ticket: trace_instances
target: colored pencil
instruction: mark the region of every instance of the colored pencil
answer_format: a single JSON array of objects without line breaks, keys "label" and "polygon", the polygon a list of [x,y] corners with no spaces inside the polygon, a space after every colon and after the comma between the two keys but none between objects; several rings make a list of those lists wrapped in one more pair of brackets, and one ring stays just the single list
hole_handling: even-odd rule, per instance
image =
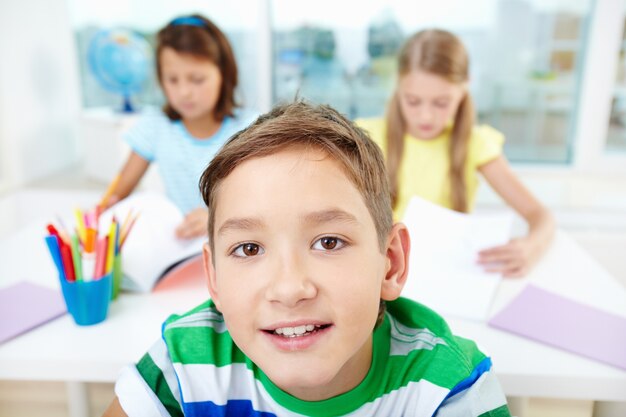
[{"label": "colored pencil", "polygon": [[102,198],[99,205],[102,207],[106,207],[109,199],[115,190],[120,180],[121,176],[119,174],[114,177],[114,178],[106,190],[105,193]]},{"label": "colored pencil", "polygon": [[106,259],[108,244],[108,236],[105,236],[97,240],[96,253],[96,261],[93,274],[95,279],[100,278],[105,275],[105,271]]},{"label": "colored pencil", "polygon": [[80,247],[77,234],[73,234],[71,240],[71,250],[73,262],[75,277],[76,281],[82,281],[82,268]]},{"label": "colored pencil", "polygon": [[61,256],[59,244],[59,240],[58,236],[52,235],[52,234],[45,237],[45,240],[56,267],[58,271],[60,277],[65,280],[66,278],[65,272]]},{"label": "colored pencil", "polygon": [[78,232],[78,236],[80,240],[80,242],[84,244],[86,237],[86,231],[83,214],[80,208],[74,208],[74,213],[76,221],[76,227]]},{"label": "colored pencil", "polygon": [[117,224],[115,217],[114,217],[109,229],[108,240],[108,245],[106,257],[106,261],[105,274],[107,274],[112,270],[115,252],[116,240],[116,229],[117,231],[116,222]]},{"label": "colored pencil", "polygon": [[120,242],[120,250],[121,250],[128,237],[128,236],[140,214],[140,212],[138,212],[133,218],[130,222],[127,229],[123,235],[122,236]]},{"label": "colored pencil", "polygon": [[68,282],[74,282],[75,280],[74,268],[73,263],[71,251],[69,245],[64,244],[60,244],[60,250],[63,267],[65,272],[65,276]]}]

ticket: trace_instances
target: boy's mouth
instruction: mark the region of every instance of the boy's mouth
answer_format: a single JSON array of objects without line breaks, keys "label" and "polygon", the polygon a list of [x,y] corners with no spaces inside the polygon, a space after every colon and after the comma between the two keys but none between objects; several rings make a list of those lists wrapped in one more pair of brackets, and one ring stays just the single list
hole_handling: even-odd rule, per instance
[{"label": "boy's mouth", "polygon": [[289,327],[279,327],[272,330],[264,330],[266,333],[287,338],[294,338],[306,336],[316,333],[329,327],[331,324],[304,324],[299,326]]},{"label": "boy's mouth", "polygon": [[291,338],[305,336],[312,334],[329,326],[328,324],[322,325],[318,325],[309,324],[292,327],[283,327],[275,329],[272,333],[281,336]]},{"label": "boy's mouth", "polygon": [[334,327],[333,323],[314,320],[305,320],[290,322],[276,323],[275,325],[267,327],[262,330],[274,347],[283,352],[307,351],[317,345],[321,340],[325,340]]}]

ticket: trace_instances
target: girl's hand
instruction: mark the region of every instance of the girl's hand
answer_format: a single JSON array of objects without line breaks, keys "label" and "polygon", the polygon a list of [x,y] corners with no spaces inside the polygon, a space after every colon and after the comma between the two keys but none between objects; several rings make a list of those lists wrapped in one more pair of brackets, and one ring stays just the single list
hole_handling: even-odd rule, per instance
[{"label": "girl's hand", "polygon": [[538,260],[541,250],[535,247],[530,239],[526,237],[511,240],[507,244],[483,250],[478,253],[478,263],[484,266],[487,272],[500,272],[505,277],[521,277],[527,274],[534,263]]},{"label": "girl's hand", "polygon": [[109,208],[119,202],[120,200],[119,196],[115,194],[111,194],[106,200],[102,200],[106,203],[99,206],[104,210],[108,209]]},{"label": "girl's hand", "polygon": [[177,227],[175,232],[177,238],[188,239],[199,237],[207,235],[208,215],[208,210],[205,208],[197,208],[188,213],[182,223]]}]

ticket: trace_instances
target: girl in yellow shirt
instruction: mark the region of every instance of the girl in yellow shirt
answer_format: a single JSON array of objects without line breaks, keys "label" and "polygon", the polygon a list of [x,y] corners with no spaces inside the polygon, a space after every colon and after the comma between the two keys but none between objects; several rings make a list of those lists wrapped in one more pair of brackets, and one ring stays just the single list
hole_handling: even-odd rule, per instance
[{"label": "girl in yellow shirt", "polygon": [[554,221],[550,213],[529,191],[514,174],[502,152],[503,135],[490,126],[475,126],[475,113],[468,89],[468,76],[469,58],[461,41],[450,32],[435,29],[418,32],[407,40],[400,54],[398,65],[399,73],[397,87],[390,101],[386,118],[363,120],[358,122],[385,151],[395,217],[400,218],[412,196],[417,195],[441,205],[462,212],[469,212],[473,208],[479,171],[495,191],[528,222],[529,230],[526,236],[514,239],[504,245],[480,251],[478,260],[487,270],[500,272],[505,276],[523,276],[547,247],[554,232]]}]

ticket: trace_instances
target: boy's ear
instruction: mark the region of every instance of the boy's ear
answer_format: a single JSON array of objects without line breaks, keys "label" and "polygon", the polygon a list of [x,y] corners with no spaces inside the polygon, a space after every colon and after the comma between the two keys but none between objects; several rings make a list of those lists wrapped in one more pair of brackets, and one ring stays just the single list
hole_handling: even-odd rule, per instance
[{"label": "boy's ear", "polygon": [[218,309],[220,309],[220,303],[218,294],[217,290],[215,269],[212,252],[210,247],[208,243],[203,243],[203,262],[205,274],[207,278],[207,283],[210,296],[213,301]]},{"label": "boy's ear", "polygon": [[410,239],[408,230],[404,224],[400,223],[396,223],[393,227],[389,235],[386,251],[387,263],[387,270],[386,275],[382,283],[381,294],[381,299],[388,301],[396,300],[399,297],[408,277],[409,258],[410,248]]}]

